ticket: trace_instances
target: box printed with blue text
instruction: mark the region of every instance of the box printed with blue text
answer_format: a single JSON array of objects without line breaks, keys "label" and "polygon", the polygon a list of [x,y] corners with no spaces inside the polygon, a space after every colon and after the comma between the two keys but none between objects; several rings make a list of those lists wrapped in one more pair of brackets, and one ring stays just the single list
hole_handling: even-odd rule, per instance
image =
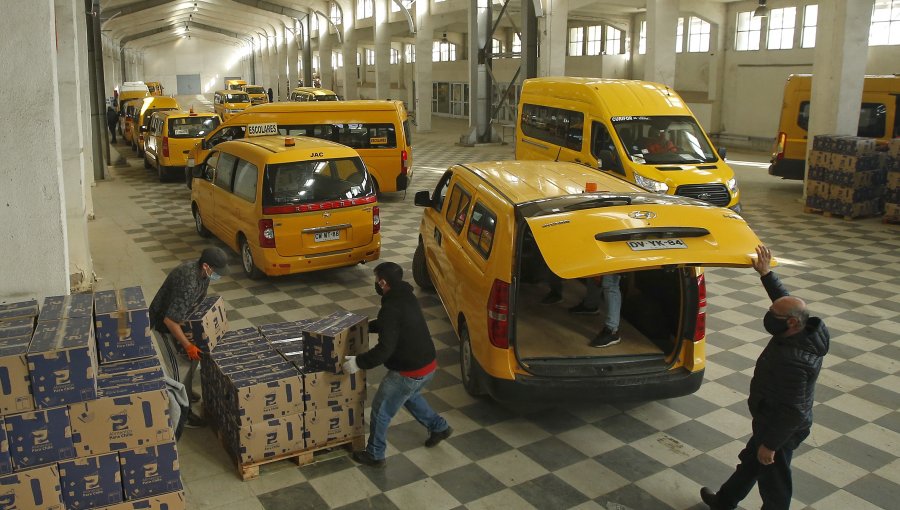
[{"label": "box printed with blue text", "polygon": [[0,508],[15,510],[64,510],[57,465],[53,464],[0,477]]},{"label": "box printed with blue text", "polygon": [[31,335],[0,339],[0,414],[7,414],[28,411],[34,409],[34,400],[32,395],[31,382],[26,355],[31,341]]},{"label": "box printed with blue text", "polygon": [[181,326],[187,339],[203,351],[207,353],[213,351],[220,340],[228,330],[224,299],[218,296],[208,296],[194,309]]},{"label": "box printed with blue text", "polygon": [[103,508],[102,510],[184,510],[186,506],[184,491],[173,492],[125,502]]},{"label": "box printed with blue text", "polygon": [[307,326],[304,332],[306,367],[313,371],[324,371],[332,373],[342,373],[341,365],[345,356],[359,354],[368,350],[368,321],[367,317],[350,312],[336,312]]},{"label": "box printed with blue text", "polygon": [[80,510],[115,504],[123,501],[123,496],[120,467],[118,454],[114,452],[107,454],[59,462],[59,472],[61,488],[66,508],[70,510]]},{"label": "box printed with blue text", "polygon": [[174,441],[144,448],[138,448],[120,451],[119,454],[125,500],[130,500],[183,490],[176,446]]},{"label": "box printed with blue text", "polygon": [[63,296],[50,296],[45,298],[37,321],[52,321],[76,318],[92,318],[93,314],[93,296],[90,294],[74,294]]},{"label": "box printed with blue text", "polygon": [[115,397],[107,397],[70,405],[70,412],[73,442],[79,457],[95,455],[126,449],[155,445],[174,440],[174,435],[169,410],[168,392],[164,389],[153,391],[137,392]]},{"label": "box printed with blue text", "polygon": [[0,321],[7,321],[15,319],[31,318],[32,320],[38,316],[38,304],[36,299],[17,302],[5,303],[0,304]]},{"label": "box printed with blue text", "polygon": [[151,337],[149,315],[141,287],[129,287],[118,290],[101,291],[94,294],[95,322],[99,361],[103,363],[154,355],[153,343]]},{"label": "box printed with blue text", "polygon": [[80,317],[53,321],[38,321],[27,355],[28,365],[35,403],[38,408],[45,408],[88,400],[96,398],[96,359],[93,323],[91,317]]},{"label": "box printed with blue text", "polygon": [[65,459],[74,458],[76,454],[73,442],[68,410],[65,406],[56,408],[32,411],[20,414],[8,415],[4,417],[4,425],[9,443],[10,456],[15,470],[20,470],[44,464],[53,463]]}]

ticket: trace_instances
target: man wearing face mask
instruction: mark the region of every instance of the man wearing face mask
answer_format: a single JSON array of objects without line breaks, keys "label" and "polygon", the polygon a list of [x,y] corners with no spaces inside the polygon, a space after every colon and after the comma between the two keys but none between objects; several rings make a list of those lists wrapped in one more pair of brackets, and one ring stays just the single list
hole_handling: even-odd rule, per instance
[{"label": "man wearing face mask", "polygon": [[434,376],[436,366],[436,354],[433,342],[420,306],[411,286],[402,280],[402,268],[394,262],[383,262],[375,268],[375,290],[382,298],[378,318],[369,324],[369,330],[379,334],[378,344],[368,351],[357,356],[347,356],[343,366],[344,372],[352,374],[361,369],[370,369],[384,364],[388,371],[382,380],[372,402],[370,420],[370,433],[366,450],[353,453],[352,458],[362,464],[375,467],[385,466],[386,435],[389,424],[401,407],[405,407],[415,419],[429,430],[429,436],[424,445],[432,448],[451,435],[452,431],[445,419],[435,412],[420,393]]},{"label": "man wearing face mask", "polygon": [[[215,281],[226,271],[227,255],[219,248],[208,248],[203,250],[199,259],[184,262],[171,271],[153,299],[149,308],[151,327],[155,333],[158,351],[162,356],[168,376],[186,387],[191,402],[196,402],[201,399],[192,389],[193,377],[200,360],[201,350],[187,339],[180,325],[185,321],[191,312],[206,296],[210,281]],[[205,425],[204,420],[191,411],[187,416],[186,427],[201,427]],[[176,344],[182,348],[182,353],[177,349]]]},{"label": "man wearing face mask", "polygon": [[757,257],[752,263],[773,303],[763,319],[764,328],[773,336],[757,360],[750,386],[748,404],[752,417],[752,435],[743,451],[739,455],[740,463],[729,479],[715,492],[705,486],[700,493],[702,501],[713,510],[734,509],[758,482],[763,510],[788,510],[791,501],[792,485],[790,466],[793,452],[808,435],[812,424],[815,384],[830,343],[829,333],[822,319],[809,316],[805,303],[800,299],[789,295],[774,272],[770,271],[771,253],[766,246],[756,248]]}]

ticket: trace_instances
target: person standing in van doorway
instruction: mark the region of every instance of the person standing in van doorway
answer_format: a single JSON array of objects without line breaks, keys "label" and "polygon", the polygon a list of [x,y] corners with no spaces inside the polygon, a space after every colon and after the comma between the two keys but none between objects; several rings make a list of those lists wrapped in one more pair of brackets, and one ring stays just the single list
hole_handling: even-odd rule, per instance
[{"label": "person standing in van doorway", "polygon": [[763,320],[764,329],[773,336],[758,358],[750,385],[748,405],[752,418],[752,434],[746,446],[738,456],[740,463],[729,479],[715,492],[704,486],[700,492],[701,500],[712,510],[734,509],[758,482],[763,508],[767,510],[785,510],[789,508],[792,494],[792,480],[790,467],[793,452],[809,434],[813,418],[814,390],[824,357],[829,348],[830,335],[823,321],[817,317],[810,317],[805,303],[800,299],[789,295],[774,272],[770,271],[771,253],[766,246],[756,248],[757,258],[752,262],[772,302]]},{"label": "person standing in van doorway", "polygon": [[410,284],[402,280],[403,270],[397,263],[383,262],[375,268],[375,290],[381,297],[381,306],[377,319],[369,324],[369,330],[379,334],[378,344],[368,351],[357,356],[347,356],[342,366],[345,373],[355,374],[359,369],[370,369],[383,364],[388,370],[381,382],[372,402],[370,418],[370,433],[366,449],[352,454],[354,460],[367,466],[380,467],[385,466],[386,434],[390,422],[402,406],[406,408],[418,422],[427,428],[429,436],[423,445],[433,448],[453,433],[445,419],[432,409],[421,393],[434,376],[437,365],[434,345],[419,303]]},{"label": "person standing in van doorway", "polygon": [[110,139],[113,144],[117,143],[116,134],[116,127],[118,123],[119,119],[118,114],[113,106],[109,105],[106,110],[106,117],[108,129],[110,133]]},{"label": "person standing in van doorway", "polygon": [[605,312],[604,327],[598,335],[590,342],[590,346],[599,348],[611,346],[620,343],[619,327],[622,301],[620,286],[621,274],[608,274],[598,278],[588,278],[584,280],[586,291],[584,298],[579,304],[569,308],[569,312],[576,315],[596,315],[600,313],[600,303],[601,297],[605,300],[606,308]]}]

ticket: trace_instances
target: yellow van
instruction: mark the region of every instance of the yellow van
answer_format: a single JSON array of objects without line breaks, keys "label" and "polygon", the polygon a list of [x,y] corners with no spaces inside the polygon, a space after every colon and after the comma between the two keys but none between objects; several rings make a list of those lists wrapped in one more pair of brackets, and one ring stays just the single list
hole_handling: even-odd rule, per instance
[{"label": "yellow van", "polygon": [[374,178],[379,193],[406,190],[413,177],[412,161],[411,128],[406,110],[401,101],[356,100],[352,101],[312,102],[279,102],[259,105],[226,121],[192,150],[187,164],[202,161],[210,149],[224,141],[258,135],[275,134],[316,137],[339,143],[356,149]]},{"label": "yellow van", "polygon": [[152,96],[143,99],[135,121],[134,132],[132,137],[133,147],[139,156],[143,156],[145,149],[145,135],[149,128],[150,116],[154,111],[181,110],[180,106],[174,98],[161,96]]},{"label": "yellow van", "polygon": [[156,81],[147,81],[145,83],[149,90],[151,96],[163,96],[163,88],[160,82]]},{"label": "yellow van", "polygon": [[213,104],[215,113],[219,115],[222,120],[226,121],[234,115],[243,111],[251,106],[250,96],[247,93],[239,90],[223,90],[215,92]]},{"label": "yellow van", "polygon": [[257,85],[245,85],[242,90],[247,93],[250,99],[252,105],[264,104],[269,102],[267,91],[264,87]]},{"label": "yellow van", "polygon": [[232,79],[228,80],[225,80],[225,89],[230,90],[241,91],[247,84],[246,80],[236,79]]},{"label": "yellow van", "polygon": [[133,146],[134,145],[133,140],[135,132],[134,125],[134,119],[139,111],[140,106],[142,103],[143,99],[131,99],[121,103],[120,127],[124,142]]},{"label": "yellow van", "polygon": [[335,92],[330,90],[314,87],[297,87],[290,93],[290,100],[299,102],[316,101],[337,101],[340,99]]},{"label": "yellow van", "polygon": [[549,77],[529,79],[523,83],[517,117],[515,154],[517,160],[543,160],[575,162],[612,174],[654,192],[691,197],[740,212],[740,194],[734,173],[715,149],[688,107],[674,91],[663,85],[641,81],[591,78]]},{"label": "yellow van", "polygon": [[[621,179],[576,164],[539,161],[502,161],[455,165],[443,174],[433,192],[421,191],[415,194],[415,204],[424,208],[412,267],[415,283],[425,290],[435,289],[460,340],[460,372],[465,389],[473,395],[488,393],[497,400],[554,400],[567,399],[640,400],[667,398],[693,393],[701,384],[705,365],[706,286],[702,266],[748,267],[759,240],[743,219],[734,212],[693,199],[652,193]],[[578,279],[591,279],[610,274],[619,274],[622,302],[619,343],[599,349],[588,343],[602,329],[603,315],[576,315],[565,308],[579,303],[586,287]],[[563,304],[541,304],[552,278],[561,279]]]},{"label": "yellow van", "polygon": [[380,254],[380,215],[372,179],[358,154],[348,147],[314,138],[274,136],[265,136],[219,144],[203,163],[193,169],[192,208],[197,232],[203,237],[212,233],[240,254],[244,272],[253,279],[268,275],[283,275],[353,265],[378,259]]},{"label": "yellow van", "polygon": [[120,119],[120,130],[124,126],[124,122],[126,117],[125,108],[127,103],[132,100],[139,100],[150,96],[149,89],[145,83],[140,81],[134,82],[125,82],[117,87],[118,95],[118,111]]},{"label": "yellow van", "polygon": [[160,182],[164,182],[169,177],[185,178],[185,169],[187,154],[196,143],[219,125],[220,121],[219,117],[213,113],[197,113],[190,111],[168,110],[170,111],[156,111],[150,117],[149,127],[146,136],[146,147],[144,157],[144,168],[156,168]]},{"label": "yellow van", "polygon": [[[810,115],[812,74],[789,75],[785,87],[778,131],[770,163],[769,174],[789,179],[804,179],[807,151],[807,133]],[[900,137],[900,117],[897,112],[900,107],[900,75],[875,76],[871,75],[864,78],[862,101],[860,108],[857,136],[875,138],[881,143],[885,143],[892,138]]]}]

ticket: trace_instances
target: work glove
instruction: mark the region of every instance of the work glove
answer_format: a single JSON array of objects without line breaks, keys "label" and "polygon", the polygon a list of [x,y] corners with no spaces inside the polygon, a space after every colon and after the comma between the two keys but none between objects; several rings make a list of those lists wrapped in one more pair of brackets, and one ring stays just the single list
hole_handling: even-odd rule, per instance
[{"label": "work glove", "polygon": [[359,371],[359,367],[356,361],[356,356],[345,356],[345,360],[342,366],[343,371],[347,374],[354,374]]},{"label": "work glove", "polygon": [[190,343],[184,348],[188,358],[193,361],[199,361],[201,358],[201,351],[198,347],[191,343]]}]

